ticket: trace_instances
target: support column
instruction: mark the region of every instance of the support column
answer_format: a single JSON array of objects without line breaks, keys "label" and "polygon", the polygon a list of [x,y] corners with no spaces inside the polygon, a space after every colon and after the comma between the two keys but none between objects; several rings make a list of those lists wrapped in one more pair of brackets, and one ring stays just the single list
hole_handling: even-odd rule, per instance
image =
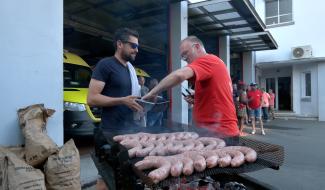
[{"label": "support column", "polygon": [[249,84],[251,82],[255,82],[255,66],[254,68],[255,60],[255,53],[253,52],[243,52],[243,79],[245,83]]},{"label": "support column", "polygon": [[[179,48],[181,40],[188,36],[188,1],[180,1],[182,2],[170,3],[169,28],[169,47],[170,51],[169,56],[169,64],[171,69],[170,72],[174,71],[185,66],[186,62],[182,61],[180,55]],[[171,92],[171,117],[172,121],[179,122],[184,124],[188,124],[188,106],[187,102],[183,99],[182,94],[182,86],[186,87],[188,86],[187,81],[173,88]]]},{"label": "support column", "polygon": [[325,121],[325,106],[324,108],[325,102],[325,87],[322,82],[325,81],[325,74],[324,76],[325,70],[325,63],[319,63],[318,66],[318,73],[317,75],[318,79],[317,83],[318,87],[318,113],[319,121]]},{"label": "support column", "polygon": [[226,35],[228,36],[223,36],[219,37],[219,56],[223,61],[226,64],[227,68],[227,69],[229,72],[230,75],[230,36]]}]

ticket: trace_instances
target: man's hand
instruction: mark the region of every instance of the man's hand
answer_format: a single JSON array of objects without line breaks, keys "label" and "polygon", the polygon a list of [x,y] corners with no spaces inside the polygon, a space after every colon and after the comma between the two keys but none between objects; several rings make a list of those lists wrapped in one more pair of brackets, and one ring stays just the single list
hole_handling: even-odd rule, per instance
[{"label": "man's hand", "polygon": [[148,101],[152,102],[156,102],[157,98],[157,95],[155,95],[149,92],[150,93],[148,93],[142,97],[142,99]]},{"label": "man's hand", "polygon": [[194,100],[193,96],[189,95],[187,96],[185,96],[184,99],[186,101],[190,104],[194,104]]},{"label": "man's hand", "polygon": [[123,104],[127,106],[134,111],[143,111],[143,107],[138,104],[135,100],[136,99],[140,97],[136,96],[130,96],[132,95],[124,97],[123,98]]}]

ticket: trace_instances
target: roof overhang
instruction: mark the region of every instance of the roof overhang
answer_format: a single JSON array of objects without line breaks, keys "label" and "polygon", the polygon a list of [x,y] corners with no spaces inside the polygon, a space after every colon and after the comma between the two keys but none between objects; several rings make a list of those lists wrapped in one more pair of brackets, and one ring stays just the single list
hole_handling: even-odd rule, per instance
[{"label": "roof overhang", "polygon": [[264,32],[260,32],[247,34],[238,35],[234,35],[230,37],[231,39],[231,50],[234,52],[256,51],[275,49],[279,48],[276,42],[268,30]]},{"label": "roof overhang", "polygon": [[284,67],[296,65],[303,64],[320,63],[325,63],[325,57],[319,57],[315,58],[310,58],[296,59],[280,61],[264,62],[260,62],[256,64],[257,67],[262,68],[271,68]]},{"label": "roof overhang", "polygon": [[189,4],[188,20],[189,24],[189,34],[193,33],[199,35],[211,35],[222,36],[227,35],[231,36],[231,43],[235,47],[231,47],[231,51],[239,52],[240,51],[255,51],[272,49],[276,49],[277,45],[271,34],[265,31],[266,26],[258,15],[254,7],[249,0],[210,0],[197,3]]}]

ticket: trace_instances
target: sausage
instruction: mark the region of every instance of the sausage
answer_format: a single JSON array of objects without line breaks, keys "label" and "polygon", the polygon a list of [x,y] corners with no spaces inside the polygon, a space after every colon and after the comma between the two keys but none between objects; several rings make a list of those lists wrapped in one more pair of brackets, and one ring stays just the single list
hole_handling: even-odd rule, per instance
[{"label": "sausage", "polygon": [[243,153],[245,157],[245,160],[248,162],[255,162],[257,158],[257,154],[255,150],[249,147],[243,146],[231,146],[223,148],[224,149],[237,150]]},{"label": "sausage", "polygon": [[204,150],[213,150],[217,144],[216,140],[214,139],[216,138],[210,137],[199,137],[201,138],[196,139],[200,141],[205,145]]},{"label": "sausage", "polygon": [[226,152],[226,154],[230,155],[232,159],[231,160],[231,166],[234,167],[238,167],[244,163],[245,162],[245,158],[243,153],[237,150],[225,149],[226,150],[222,150]]},{"label": "sausage", "polygon": [[183,164],[183,169],[182,171],[184,175],[191,175],[193,172],[194,171],[193,160],[188,157],[183,156],[182,155],[181,160]]},{"label": "sausage", "polygon": [[129,149],[133,148],[137,146],[141,146],[140,142],[136,140],[126,139],[125,139],[119,143],[125,147],[125,148]]},{"label": "sausage", "polygon": [[142,149],[142,147],[140,146],[135,146],[135,147],[128,150],[129,157],[132,158],[136,156],[136,152]]},{"label": "sausage", "polygon": [[194,146],[195,148],[195,144],[192,140],[189,140],[185,141],[181,141],[182,146],[183,145],[182,147],[178,149],[177,153],[182,153],[188,151],[193,150]]},{"label": "sausage", "polygon": [[142,149],[136,151],[136,157],[144,157],[148,155],[149,155],[149,154],[155,147],[154,143],[150,142],[145,142],[147,143],[141,143],[142,147]]},{"label": "sausage", "polygon": [[151,134],[149,137],[148,141],[156,141],[158,136],[156,135],[158,134]]},{"label": "sausage", "polygon": [[139,139],[140,142],[145,142],[149,141],[150,134],[144,134],[140,136]]},{"label": "sausage", "polygon": [[195,145],[192,150],[197,151],[199,151],[203,149],[204,148],[204,144],[200,141],[198,140],[194,140],[194,145]]},{"label": "sausage", "polygon": [[232,160],[230,155],[225,153],[224,151],[218,150],[214,152],[218,153],[217,154],[219,158],[217,162],[219,167],[226,167],[230,165],[231,164],[231,160]]},{"label": "sausage", "polygon": [[205,158],[199,153],[201,152],[195,151],[188,151],[190,152],[185,152],[181,155],[184,155],[184,157],[188,157],[193,160],[193,164],[194,168],[196,171],[200,172],[204,171],[206,167],[206,163]]},{"label": "sausage", "polygon": [[166,140],[169,141],[173,141],[177,138],[176,137],[174,133],[167,133],[166,136]]},{"label": "sausage", "polygon": [[196,140],[198,140],[202,142],[205,145],[204,149],[207,150],[211,150],[219,148],[225,147],[226,144],[225,141],[219,138],[209,137],[201,137]]},{"label": "sausage", "polygon": [[185,140],[192,139],[192,134],[188,132],[183,132],[183,136],[182,136],[181,140]]},{"label": "sausage", "polygon": [[183,147],[183,143],[180,141],[170,141],[166,144],[167,152],[170,154],[174,154],[178,153],[181,148]]},{"label": "sausage", "polygon": [[147,169],[156,168],[155,170],[151,171],[148,175],[153,181],[154,183],[158,183],[158,182],[167,178],[170,172],[171,166],[171,162],[167,159],[163,157],[151,157],[146,159],[145,159],[136,163],[135,165],[139,170],[143,170]]},{"label": "sausage", "polygon": [[171,168],[170,173],[173,177],[177,177],[181,175],[182,173],[183,167],[183,163],[180,156],[170,156],[166,158],[171,162]]},{"label": "sausage", "polygon": [[190,132],[191,138],[192,139],[196,139],[200,136],[198,134],[194,132]]},{"label": "sausage", "polygon": [[146,133],[137,133],[135,134],[130,134],[122,135],[118,135],[113,137],[113,140],[117,142],[120,142],[127,139],[132,140],[139,140],[142,136],[146,135],[147,136],[152,134]]},{"label": "sausage", "polygon": [[203,157],[204,156],[206,160],[206,164],[208,168],[212,168],[218,165],[218,161],[219,157],[217,153],[214,151],[205,151],[203,152],[202,153]]},{"label": "sausage", "polygon": [[155,144],[155,148],[152,149],[149,154],[151,156],[161,155],[162,156],[167,154],[166,152],[166,148],[163,142],[155,141],[154,144]]},{"label": "sausage", "polygon": [[221,148],[226,146],[226,145],[225,141],[219,138],[214,138],[217,143],[216,148]]},{"label": "sausage", "polygon": [[173,134],[175,135],[175,140],[182,140],[184,136],[184,132],[177,132]]},{"label": "sausage", "polygon": [[167,134],[169,133],[160,133],[162,134],[157,134],[157,140],[159,141],[163,141],[167,140],[167,136],[169,136]]}]

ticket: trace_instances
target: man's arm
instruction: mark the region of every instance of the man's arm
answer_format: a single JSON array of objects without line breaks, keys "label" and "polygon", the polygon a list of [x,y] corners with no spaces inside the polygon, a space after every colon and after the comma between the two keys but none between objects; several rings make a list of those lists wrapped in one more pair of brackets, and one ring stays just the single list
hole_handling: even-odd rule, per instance
[{"label": "man's arm", "polygon": [[144,99],[150,99],[157,96],[157,95],[163,91],[173,87],[181,83],[185,80],[192,78],[194,75],[194,71],[189,67],[184,67],[182,68],[177,70],[173,72],[168,75],[163,79],[162,79],[160,83],[150,91],[147,95],[142,98]]},{"label": "man's arm", "polygon": [[88,94],[87,99],[87,104],[91,106],[95,106],[108,107],[112,106],[121,105],[123,104],[127,106],[131,109],[137,111],[141,111],[142,107],[138,104],[135,102],[136,96],[116,97],[109,97],[101,94],[102,91],[106,83],[95,79],[91,79],[89,86]]}]

